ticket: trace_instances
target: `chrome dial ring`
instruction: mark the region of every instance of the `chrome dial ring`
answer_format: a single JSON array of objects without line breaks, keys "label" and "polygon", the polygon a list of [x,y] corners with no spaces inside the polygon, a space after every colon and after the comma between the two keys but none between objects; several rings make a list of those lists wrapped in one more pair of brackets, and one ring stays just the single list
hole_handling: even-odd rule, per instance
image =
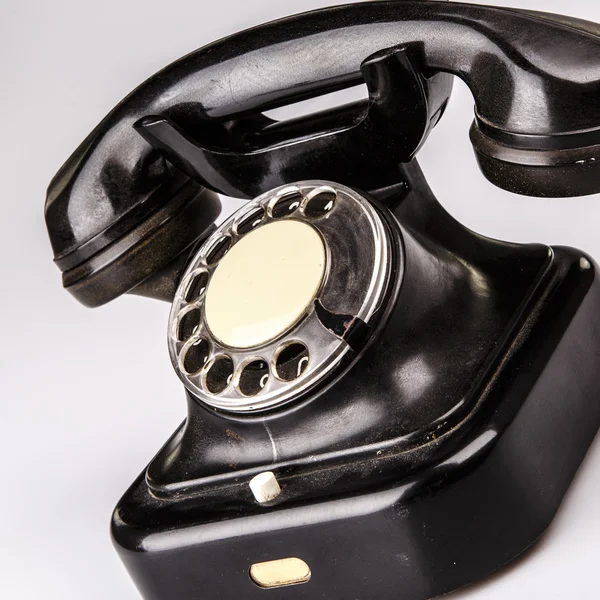
[{"label": "chrome dial ring", "polygon": [[[390,280],[391,254],[388,229],[369,200],[347,187],[324,181],[306,181],[281,187],[264,194],[245,205],[222,224],[200,248],[187,267],[176,293],[169,318],[168,345],[173,366],[186,387],[197,398],[211,407],[232,412],[247,413],[279,407],[311,389],[338,365],[351,349],[348,335],[357,324],[369,324],[382,302]],[[324,263],[317,282],[312,274],[308,284],[314,287],[308,300],[290,312],[294,317],[275,327],[257,328],[247,305],[253,305],[263,321],[285,311],[300,292],[287,297],[278,276],[271,272],[279,256],[286,257],[281,269],[293,269],[279,274],[293,287],[301,277],[292,270],[300,267],[305,256],[314,275],[319,255],[316,242],[309,237],[294,239],[294,231],[306,233],[301,227],[289,227],[290,239],[265,235],[276,232],[273,224],[286,221],[304,223],[317,233],[322,243]],[[228,253],[239,244],[238,250],[252,247],[251,236],[280,241],[262,249],[269,271],[261,275],[262,262],[253,265],[260,255],[236,251],[236,260],[227,260]],[[228,289],[235,290],[232,297],[222,296],[223,314],[215,316],[220,304],[213,301],[207,316],[207,296],[216,296],[217,285],[221,294]],[[263,281],[274,286],[282,301],[264,296]],[[227,278],[246,276],[245,268],[258,275],[242,285]],[[249,337],[239,336],[245,318],[253,332]],[[269,309],[261,312],[260,298],[273,304]],[[225,334],[228,316],[237,326]],[[256,334],[257,329],[268,333]]]}]

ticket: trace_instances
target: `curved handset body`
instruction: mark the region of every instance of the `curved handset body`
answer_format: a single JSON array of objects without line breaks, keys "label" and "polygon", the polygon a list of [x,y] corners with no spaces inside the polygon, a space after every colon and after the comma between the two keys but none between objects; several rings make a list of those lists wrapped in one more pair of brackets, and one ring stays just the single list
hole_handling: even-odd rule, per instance
[{"label": "curved handset body", "polygon": [[[600,191],[600,161],[596,160],[600,141],[600,32],[597,25],[561,16],[468,4],[416,1],[359,3],[314,11],[247,30],[191,53],[147,80],[103,120],[68,160],[49,186],[46,217],[58,266],[65,272],[65,285],[86,304],[99,304],[127,290],[122,287],[114,294],[88,293],[81,280],[99,266],[80,266],[176,197],[182,186],[180,172],[215,191],[238,197],[250,197],[292,180],[327,178],[368,190],[389,186],[398,180],[396,164],[410,161],[443,111],[451,86],[450,73],[463,79],[473,92],[477,112],[471,135],[482,170],[493,183],[519,193],[547,196],[581,195]],[[363,82],[368,83],[370,101],[297,121],[278,123],[261,115],[264,110]],[[204,200],[208,222],[214,220],[214,210],[206,192]],[[197,235],[181,232],[187,244]],[[98,216],[90,223],[90,212]]]},{"label": "curved handset body", "polygon": [[[168,328],[169,351],[175,370],[187,389],[188,418],[120,501],[111,526],[119,552],[146,599],[195,598],[200,587],[209,595],[260,598],[264,591],[248,574],[254,564],[295,555],[313,570],[292,589],[294,598],[390,598],[400,589],[407,600],[425,600],[483,576],[522,552],[549,524],[600,423],[597,364],[600,290],[595,262],[578,250],[499,242],[474,234],[447,214],[428,188],[415,157],[446,108],[455,75],[467,82],[476,102],[471,138],[482,172],[496,185],[517,193],[544,196],[574,196],[600,192],[600,26],[573,18],[530,11],[445,2],[404,0],[338,6],[283,19],[233,35],[183,57],[143,83],[98,125],[55,176],[48,190],[46,221],[65,287],[85,305],[98,306],[128,292],[174,301]],[[297,319],[251,347],[228,345],[211,328],[205,305],[216,273],[221,272],[222,303],[230,307],[262,286],[261,257],[233,266],[249,236],[279,231],[287,219],[310,240],[310,248],[265,247],[264,253],[291,257],[294,265],[318,276]],[[280,123],[266,116],[264,111],[365,82],[369,99]],[[216,229],[220,205],[216,192],[253,200]],[[259,501],[248,482],[268,470],[279,480],[272,501]],[[246,287],[229,296],[226,263]],[[313,269],[296,259],[323,256]],[[295,243],[281,234],[276,244]]]}]

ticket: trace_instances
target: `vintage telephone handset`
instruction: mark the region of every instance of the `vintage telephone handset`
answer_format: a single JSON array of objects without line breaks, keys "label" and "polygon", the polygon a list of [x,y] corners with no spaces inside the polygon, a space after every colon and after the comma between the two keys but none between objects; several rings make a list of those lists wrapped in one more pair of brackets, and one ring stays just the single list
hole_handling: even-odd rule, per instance
[{"label": "vintage telephone handset", "polygon": [[[573,18],[530,11],[441,2],[406,1],[355,4],[314,11],[253,28],[193,52],[144,82],[102,121],[59,171],[49,187],[45,218],[65,287],[84,304],[97,307],[127,292],[172,301],[168,330],[169,356],[188,393],[188,418],[123,497],[113,514],[112,533],[121,556],[145,599],[263,598],[389,599],[420,600],[453,590],[500,567],[526,549],[548,526],[599,427],[600,287],[593,259],[572,248],[505,243],[478,236],[451,218],[431,194],[414,157],[443,113],[456,75],[468,84],[477,103],[471,138],[481,170],[493,184],[520,194],[561,197],[600,193],[600,26]],[[264,111],[366,82],[369,100],[282,122],[266,117]],[[215,192],[252,200],[215,229],[221,206]]]}]

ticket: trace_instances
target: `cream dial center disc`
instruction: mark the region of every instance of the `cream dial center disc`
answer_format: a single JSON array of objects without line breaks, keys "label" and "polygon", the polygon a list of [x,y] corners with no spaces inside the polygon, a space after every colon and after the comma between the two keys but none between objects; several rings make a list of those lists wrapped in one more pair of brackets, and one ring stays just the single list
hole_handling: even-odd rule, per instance
[{"label": "cream dial center disc", "polygon": [[300,319],[317,294],[324,276],[326,263],[326,253],[324,243],[319,233],[311,225],[295,220],[284,220],[270,223],[252,231],[235,244],[221,260],[212,276],[206,292],[205,312],[207,325],[214,336],[224,345],[236,348],[248,348],[264,344],[284,333]]}]

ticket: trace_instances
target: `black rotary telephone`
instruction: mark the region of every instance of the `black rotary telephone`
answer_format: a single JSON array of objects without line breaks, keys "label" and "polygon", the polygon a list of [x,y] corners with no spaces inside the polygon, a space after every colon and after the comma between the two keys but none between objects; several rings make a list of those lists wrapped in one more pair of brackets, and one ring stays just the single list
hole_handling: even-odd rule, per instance
[{"label": "black rotary telephone", "polygon": [[[477,105],[470,135],[481,170],[493,184],[523,195],[566,197],[600,192],[600,26],[574,18],[531,11],[422,0],[355,4],[314,11],[253,28],[193,52],[150,78],[118,105],[81,144],[49,185],[46,221],[65,287],[82,303],[96,307],[128,292],[172,302],[167,338],[173,367],[187,389],[188,417],[123,497],[113,514],[112,533],[119,553],[146,600],[218,598],[426,599],[479,579],[517,556],[547,528],[599,427],[600,288],[594,261],[572,248],[498,242],[471,232],[446,213],[429,189],[414,157],[445,110],[455,75],[467,82]],[[366,83],[369,100],[282,122],[265,116],[265,111],[359,84]],[[217,228],[220,205],[216,192],[251,200]]]}]

